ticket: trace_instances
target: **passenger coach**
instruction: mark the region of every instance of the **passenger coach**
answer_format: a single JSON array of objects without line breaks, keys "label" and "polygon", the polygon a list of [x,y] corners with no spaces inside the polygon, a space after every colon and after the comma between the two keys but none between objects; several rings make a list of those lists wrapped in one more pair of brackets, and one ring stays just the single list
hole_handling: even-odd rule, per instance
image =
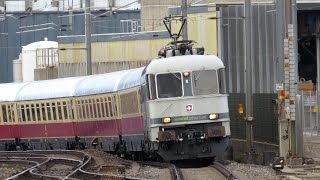
[{"label": "passenger coach", "polygon": [[21,83],[0,84],[0,146],[1,150],[54,149],[79,149],[97,147],[107,151],[113,151],[121,155],[134,155],[142,152],[151,156],[158,156],[167,161],[181,159],[212,158],[223,153],[228,146],[230,131],[230,123],[224,73],[224,66],[221,60],[213,55],[185,55],[165,58],[155,59],[146,67],[98,75]]}]

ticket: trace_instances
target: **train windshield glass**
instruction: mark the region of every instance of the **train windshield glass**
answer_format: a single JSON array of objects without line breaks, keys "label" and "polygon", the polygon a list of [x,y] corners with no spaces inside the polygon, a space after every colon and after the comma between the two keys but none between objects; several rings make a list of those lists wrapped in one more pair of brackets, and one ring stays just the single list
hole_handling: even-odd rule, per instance
[{"label": "train windshield glass", "polygon": [[202,69],[202,70],[192,72],[192,81],[193,91],[193,95],[204,95],[215,94],[219,93],[218,82],[217,75],[217,71],[215,70],[206,70]]},{"label": "train windshield glass", "polygon": [[180,73],[170,73],[166,74],[159,74],[156,76],[157,80],[157,86],[158,94],[158,98],[162,98],[181,97],[182,95],[182,78]]}]

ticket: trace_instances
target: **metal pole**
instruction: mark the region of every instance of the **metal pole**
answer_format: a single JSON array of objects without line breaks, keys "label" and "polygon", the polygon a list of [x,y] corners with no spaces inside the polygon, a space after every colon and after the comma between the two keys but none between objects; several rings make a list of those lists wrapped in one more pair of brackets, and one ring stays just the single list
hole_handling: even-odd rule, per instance
[{"label": "metal pole", "polygon": [[[283,23],[284,25],[284,16],[283,12],[284,2],[283,0],[277,0],[276,3],[276,42],[277,60],[276,64],[277,66],[276,73],[277,83],[283,83],[284,78],[283,73],[284,75],[283,66],[283,62],[284,56],[283,58],[284,50],[284,44],[283,40],[285,37],[284,28]],[[282,119],[282,117],[279,118]]]},{"label": "metal pole", "polygon": [[297,116],[296,123],[296,143],[296,150],[298,158],[302,158],[303,156],[303,146],[304,148],[303,141],[303,118],[304,120],[303,113],[303,95],[296,95],[296,113],[297,111],[296,118]]},{"label": "metal pole", "polygon": [[188,35],[187,20],[187,0],[181,0],[181,11],[183,19],[186,19],[184,27],[182,33],[182,39],[184,40],[188,40]]},{"label": "metal pole", "polygon": [[[318,110],[319,112],[320,100],[319,96],[320,92],[320,36],[319,32],[317,32],[316,41],[316,46],[317,52],[316,50],[317,55],[316,53],[317,59],[317,89],[316,87],[317,94],[316,92],[317,96],[317,107],[316,118],[317,122],[316,122],[318,126],[319,124],[319,118],[320,120],[319,116],[320,112],[319,114]],[[317,23],[318,21],[317,25],[318,27],[320,26],[319,24],[320,20],[318,17],[317,19]],[[319,134],[320,133],[319,131],[319,127],[317,126],[317,134]],[[318,31],[320,29],[318,28],[317,28]]]},{"label": "metal pole", "polygon": [[223,41],[221,40],[222,38],[222,31],[223,25],[222,27],[221,13],[222,15],[221,11],[223,10],[218,11],[216,12],[217,14],[216,13],[217,19],[217,34],[218,50],[218,57],[223,60],[224,60],[223,55]]},{"label": "metal pole", "polygon": [[90,4],[90,0],[86,0],[85,15],[85,34],[86,52],[86,75],[90,75],[92,74],[91,59],[91,15]]},{"label": "metal pole", "polygon": [[245,24],[244,28],[245,36],[245,58],[246,56],[245,63],[245,82],[246,86],[245,90],[246,96],[246,123],[246,131],[247,149],[248,153],[253,151],[253,141],[252,122],[251,124],[253,114],[252,105],[252,73],[251,66],[252,62],[251,53],[251,0],[245,0]]},{"label": "metal pole", "polygon": [[4,17],[6,20],[6,3],[4,3]]}]

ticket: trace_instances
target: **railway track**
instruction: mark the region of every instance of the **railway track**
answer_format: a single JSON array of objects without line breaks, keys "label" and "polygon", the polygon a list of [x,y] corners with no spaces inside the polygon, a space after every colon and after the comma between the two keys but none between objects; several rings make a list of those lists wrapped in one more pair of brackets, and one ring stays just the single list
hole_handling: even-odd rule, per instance
[{"label": "railway track", "polygon": [[142,180],[142,178],[127,177],[124,175],[104,174],[86,171],[94,164],[92,157],[88,154],[84,152],[76,151],[66,151],[62,150],[60,151],[36,151],[14,152],[0,152],[0,162],[7,163],[22,165],[26,165],[29,167],[24,170],[12,176],[7,178],[7,180],[27,180],[36,179],[49,180],[62,179],[66,180],[73,179],[98,179],[105,180],[103,179],[114,180]]},{"label": "railway track", "polygon": [[214,164],[209,166],[197,168],[183,168],[181,169],[184,179],[185,180],[201,180],[205,179],[216,180],[226,179],[224,180],[240,180],[240,178],[223,165],[219,163],[215,162]]},{"label": "railway track", "polygon": [[[60,151],[36,151],[14,152],[0,152],[0,163],[2,163],[22,165],[27,168],[15,175],[7,178],[7,180],[17,180],[24,179],[22,180],[37,179],[49,180],[56,179],[63,179],[67,180],[72,179],[98,179],[105,180],[103,179],[114,180],[140,180],[146,178],[141,178],[129,177],[124,174],[120,174],[102,173],[95,169],[95,163],[91,155],[84,152],[76,151],[66,151],[62,150]],[[241,179],[221,164],[215,162],[213,165],[201,168],[180,168],[173,164],[156,162],[137,162],[141,165],[156,167],[160,169],[164,169],[166,173],[164,177],[158,177],[161,179],[184,180],[193,179],[191,180],[202,179],[218,179],[239,180]]]},{"label": "railway track", "polygon": [[228,168],[221,164],[217,162],[214,162],[214,164],[210,166],[216,169],[222,174],[229,180],[240,180],[240,178],[233,172],[228,169]]},{"label": "railway track", "polygon": [[145,162],[138,162],[143,165],[147,165],[161,168],[165,168],[169,169],[170,173],[170,176],[172,180],[184,180],[183,174],[182,173],[180,169],[176,165],[168,163],[154,162],[149,162],[143,161]]}]

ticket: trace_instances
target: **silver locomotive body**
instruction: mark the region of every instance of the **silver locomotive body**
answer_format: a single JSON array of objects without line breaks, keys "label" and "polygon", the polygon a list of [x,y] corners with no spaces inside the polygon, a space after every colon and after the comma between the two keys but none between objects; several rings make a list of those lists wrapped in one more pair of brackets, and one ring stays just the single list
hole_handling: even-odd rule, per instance
[{"label": "silver locomotive body", "polygon": [[161,59],[152,62],[147,66],[143,75],[142,96],[145,96],[142,106],[144,116],[146,141],[147,143],[145,151],[152,152],[156,152],[166,161],[185,159],[205,158],[212,157],[223,154],[229,143],[230,129],[230,122],[227,95],[225,90],[224,67],[220,59],[212,55],[191,56],[180,56]]}]

